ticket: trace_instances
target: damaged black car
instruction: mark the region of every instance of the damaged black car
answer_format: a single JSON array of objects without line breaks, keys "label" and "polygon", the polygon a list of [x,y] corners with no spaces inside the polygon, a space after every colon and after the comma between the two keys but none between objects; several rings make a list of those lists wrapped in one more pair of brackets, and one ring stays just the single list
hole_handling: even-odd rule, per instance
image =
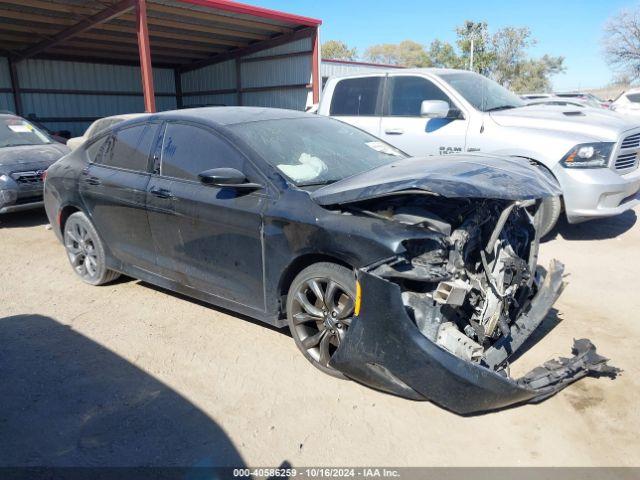
[{"label": "damaged black car", "polygon": [[424,158],[412,158],[371,135],[333,119],[286,110],[232,107],[183,110],[139,117],[100,134],[49,168],[45,186],[45,206],[54,231],[64,245],[72,267],[83,280],[94,285],[107,284],[123,274],[289,329],[301,353],[321,371],[411,399],[427,399],[462,415],[544,400],[584,375],[615,376],[617,372],[587,339],[574,340],[572,357],[551,360],[517,380],[508,377],[509,361],[542,322],[563,289],[563,265],[555,260],[546,270],[537,263],[542,199],[560,194],[555,180],[539,167],[520,160],[472,155]]}]

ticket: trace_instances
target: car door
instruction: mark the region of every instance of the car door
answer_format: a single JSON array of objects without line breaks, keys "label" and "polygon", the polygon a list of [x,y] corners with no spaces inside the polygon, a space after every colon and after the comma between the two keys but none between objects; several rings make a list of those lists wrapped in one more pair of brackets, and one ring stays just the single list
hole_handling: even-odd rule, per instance
[{"label": "car door", "polygon": [[101,136],[87,148],[88,164],[81,174],[79,190],[88,214],[105,244],[117,260],[144,268],[152,268],[155,264],[155,252],[147,219],[146,206],[146,190],[150,178],[149,167],[149,157],[160,125],[145,123],[120,129],[112,133]]},{"label": "car door", "polygon": [[[468,123],[456,105],[442,89],[431,81],[424,77],[413,75],[401,75],[393,74],[388,77],[379,137],[413,156],[420,156],[434,154],[464,153]],[[450,104],[449,118],[426,118],[420,116],[421,105],[424,100],[441,100]]]},{"label": "car door", "polygon": [[231,187],[220,187],[201,184],[198,178],[199,173],[212,168],[234,168],[244,173],[251,182],[265,184],[264,180],[250,162],[226,140],[212,130],[190,123],[170,122],[166,124],[161,148],[160,162],[147,188],[147,203],[149,223],[156,248],[158,267],[163,275],[184,285],[244,305],[264,310],[262,238],[262,212],[268,199],[265,190],[247,191]]},{"label": "car door", "polygon": [[382,107],[383,86],[385,79],[385,75],[378,75],[344,79],[337,82],[331,95],[330,116],[355,126],[375,136],[379,136]]}]

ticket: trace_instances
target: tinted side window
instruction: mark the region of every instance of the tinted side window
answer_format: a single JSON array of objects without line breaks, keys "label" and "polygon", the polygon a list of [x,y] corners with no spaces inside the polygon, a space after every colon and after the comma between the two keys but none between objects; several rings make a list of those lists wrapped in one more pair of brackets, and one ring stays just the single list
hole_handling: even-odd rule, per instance
[{"label": "tinted side window", "polygon": [[137,171],[147,171],[149,155],[153,141],[156,125],[140,125],[123,129],[111,136],[109,141],[103,150],[101,157],[101,163],[107,166],[115,167]]},{"label": "tinted side window", "polygon": [[213,133],[204,129],[190,125],[175,123],[169,123],[166,128],[162,147],[161,168],[161,175],[190,180],[197,180],[199,173],[209,169],[226,167],[244,171],[244,159],[238,152],[225,141]]},{"label": "tinted side window", "polygon": [[101,163],[103,154],[107,147],[110,142],[110,136],[108,135],[104,137],[94,142],[94,143],[87,147],[86,152],[89,161],[96,163]]},{"label": "tinted side window", "polygon": [[346,79],[338,82],[334,90],[330,108],[330,114],[340,116],[372,116],[376,114],[376,106],[383,78],[381,77],[367,77],[363,78]]},{"label": "tinted side window", "polygon": [[394,116],[420,116],[421,103],[425,100],[439,100],[446,101],[450,106],[450,108],[454,108],[448,96],[438,87],[430,81],[421,77],[415,77],[408,76],[404,77],[391,77],[391,96],[389,108],[389,115]]}]

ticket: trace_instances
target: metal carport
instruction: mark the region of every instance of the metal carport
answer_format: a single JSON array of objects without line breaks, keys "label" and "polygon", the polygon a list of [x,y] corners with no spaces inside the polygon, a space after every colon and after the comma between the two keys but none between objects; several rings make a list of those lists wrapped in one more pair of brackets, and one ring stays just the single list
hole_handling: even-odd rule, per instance
[{"label": "metal carport", "polygon": [[256,105],[303,109],[307,102],[318,102],[320,91],[319,68],[319,20],[224,0],[1,0],[0,5],[0,107],[38,120],[50,127],[62,125],[78,133],[91,121],[102,116],[134,111],[179,108],[196,105]]}]

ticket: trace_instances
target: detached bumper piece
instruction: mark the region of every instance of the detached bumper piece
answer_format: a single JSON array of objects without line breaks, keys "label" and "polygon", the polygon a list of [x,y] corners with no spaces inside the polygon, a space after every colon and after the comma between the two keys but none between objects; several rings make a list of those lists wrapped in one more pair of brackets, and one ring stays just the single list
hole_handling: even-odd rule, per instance
[{"label": "detached bumper piece", "polygon": [[587,375],[615,377],[619,370],[606,364],[607,359],[597,354],[592,343],[586,339],[574,341],[573,358],[563,358],[549,361],[516,380],[509,378],[504,368],[506,361],[521,345],[540,323],[562,290],[562,264],[552,263],[550,271],[545,278],[528,311],[513,323],[519,325],[494,354],[492,365],[469,362],[454,355],[435,344],[421,333],[406,312],[398,285],[363,271],[358,272],[362,293],[362,302],[359,316],[353,319],[348,334],[332,357],[331,365],[353,379],[377,389],[415,400],[429,400],[460,415],[475,414],[525,403],[537,403],[553,395],[571,383]]},{"label": "detached bumper piece", "polygon": [[541,366],[535,368],[524,376],[517,380],[518,384],[524,388],[535,390],[539,394],[530,400],[530,403],[540,402],[577,380],[587,375],[596,376],[607,376],[613,379],[621,371],[617,368],[607,364],[608,359],[596,353],[596,348],[590,340],[586,339],[575,340],[572,350],[573,358],[560,358],[546,362]]}]

